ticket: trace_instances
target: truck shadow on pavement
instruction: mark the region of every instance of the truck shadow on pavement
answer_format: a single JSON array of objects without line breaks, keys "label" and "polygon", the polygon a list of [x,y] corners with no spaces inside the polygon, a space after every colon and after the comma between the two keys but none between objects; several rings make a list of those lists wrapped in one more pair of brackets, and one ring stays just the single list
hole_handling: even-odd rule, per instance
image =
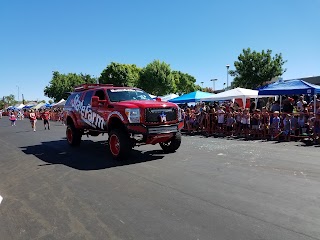
[{"label": "truck shadow on pavement", "polygon": [[114,160],[109,152],[106,141],[94,142],[90,140],[84,140],[79,147],[70,147],[65,140],[61,140],[57,141],[43,142],[39,145],[29,146],[22,147],[22,150],[25,154],[32,155],[45,162],[45,164],[39,164],[39,166],[57,165],[60,164],[79,170],[84,170],[84,171],[104,169],[134,164],[163,159],[164,155],[163,151],[159,150],[146,151],[144,152],[134,149],[133,149],[127,160]]}]

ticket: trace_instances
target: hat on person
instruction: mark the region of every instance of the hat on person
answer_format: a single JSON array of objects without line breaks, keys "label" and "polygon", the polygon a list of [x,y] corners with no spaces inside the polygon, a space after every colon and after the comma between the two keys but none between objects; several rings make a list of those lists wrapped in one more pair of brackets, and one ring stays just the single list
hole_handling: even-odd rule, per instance
[{"label": "hat on person", "polygon": [[279,111],[278,111],[273,112],[279,114]]}]

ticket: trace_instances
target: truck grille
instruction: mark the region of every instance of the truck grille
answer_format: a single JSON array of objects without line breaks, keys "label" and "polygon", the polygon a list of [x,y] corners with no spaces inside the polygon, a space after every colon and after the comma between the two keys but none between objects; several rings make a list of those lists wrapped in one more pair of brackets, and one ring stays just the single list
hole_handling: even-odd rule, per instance
[{"label": "truck grille", "polygon": [[178,129],[177,125],[168,125],[170,126],[166,126],[152,127],[148,128],[148,133],[151,134],[158,134],[173,133],[178,131]]},{"label": "truck grille", "polygon": [[164,122],[176,121],[178,116],[177,115],[177,109],[173,108],[147,108],[146,111],[146,122],[149,123],[156,123],[163,122],[160,115],[164,116],[165,117],[165,121]]}]

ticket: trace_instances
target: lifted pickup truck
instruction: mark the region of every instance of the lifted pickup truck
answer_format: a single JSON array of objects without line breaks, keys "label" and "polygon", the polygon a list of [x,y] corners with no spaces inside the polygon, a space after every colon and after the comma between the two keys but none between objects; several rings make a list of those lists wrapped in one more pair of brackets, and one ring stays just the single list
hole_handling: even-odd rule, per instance
[{"label": "lifted pickup truck", "polygon": [[160,100],[153,100],[147,93],[140,89],[128,87],[117,87],[107,84],[84,84],[74,88],[74,90],[68,98],[64,108],[64,119],[67,126],[66,133],[68,143],[72,146],[76,146],[80,145],[82,136],[85,135],[97,136],[102,133],[107,133],[109,137],[108,140],[110,151],[114,158],[118,159],[122,159],[127,157],[131,149],[135,146],[145,144],[155,144],[159,143],[164,152],[169,153],[174,152],[180,147],[181,141],[181,134],[180,130],[183,126],[180,109],[176,104],[164,102]]}]

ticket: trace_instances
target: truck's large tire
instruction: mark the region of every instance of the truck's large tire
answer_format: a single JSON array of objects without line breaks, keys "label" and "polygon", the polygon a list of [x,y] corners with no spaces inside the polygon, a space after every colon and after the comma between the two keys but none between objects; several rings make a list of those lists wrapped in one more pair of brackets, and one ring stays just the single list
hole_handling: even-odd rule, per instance
[{"label": "truck's large tire", "polygon": [[67,140],[69,144],[69,145],[74,146],[79,146],[81,142],[81,139],[82,135],[80,131],[75,128],[73,124],[69,124],[67,125],[66,134]]},{"label": "truck's large tire", "polygon": [[160,144],[161,147],[165,153],[172,153],[174,152],[180,147],[181,143],[181,139],[182,137],[180,132],[177,132],[169,141],[161,143]]},{"label": "truck's large tire", "polygon": [[115,130],[111,130],[109,134],[109,141],[108,139],[109,147],[110,151],[114,159],[121,160],[122,160],[126,159],[129,155],[132,149],[132,144],[130,139],[128,135],[122,130],[118,129],[113,129]]}]

